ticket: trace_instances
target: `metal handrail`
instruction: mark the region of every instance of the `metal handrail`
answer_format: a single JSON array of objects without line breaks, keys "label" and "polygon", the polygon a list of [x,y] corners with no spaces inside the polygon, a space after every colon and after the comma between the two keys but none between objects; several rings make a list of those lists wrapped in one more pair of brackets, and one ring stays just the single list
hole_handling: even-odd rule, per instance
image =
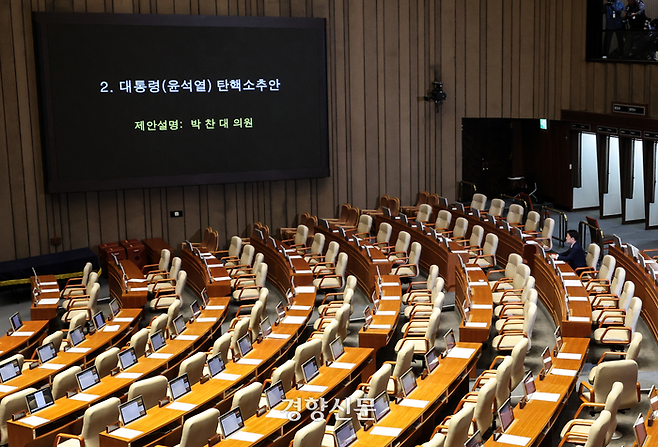
[{"label": "metal handrail", "polygon": [[541,224],[543,225],[544,220],[549,216],[551,212],[556,214],[560,216],[560,219],[555,219],[557,228],[558,235],[557,238],[554,234],[553,238],[559,242],[561,247],[563,247],[566,240],[567,225],[568,221],[568,216],[562,211],[545,206],[541,206],[540,212]]},{"label": "metal handrail", "polygon": [[458,186],[459,198],[459,202],[464,202],[464,185],[467,185],[471,187],[474,195],[477,191],[477,187],[474,183],[465,181],[461,180],[463,181],[460,181]]}]

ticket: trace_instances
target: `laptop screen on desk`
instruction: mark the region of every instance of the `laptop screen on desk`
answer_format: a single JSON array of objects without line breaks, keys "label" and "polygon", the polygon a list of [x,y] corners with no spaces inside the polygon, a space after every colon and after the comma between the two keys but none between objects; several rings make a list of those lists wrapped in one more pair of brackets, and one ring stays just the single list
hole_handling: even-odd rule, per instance
[{"label": "laptop screen on desk", "polygon": [[143,398],[141,395],[119,406],[120,415],[124,425],[127,425],[146,415],[146,410],[143,402]]},{"label": "laptop screen on desk", "polygon": [[658,390],[656,387],[656,385],[652,385],[652,386],[648,395],[652,413],[653,413],[654,419],[658,419]]},{"label": "laptop screen on desk", "polygon": [[633,426],[634,431],[636,440],[637,447],[643,447],[647,438],[646,427],[644,423],[644,419],[642,414],[639,414]]},{"label": "laptop screen on desk", "polygon": [[352,419],[350,418],[335,429],[335,433],[336,443],[338,447],[347,447],[353,443],[357,440],[357,438]]},{"label": "laptop screen on desk", "polygon": [[536,390],[533,374],[530,370],[526,375],[523,380],[524,387],[524,391],[527,396],[533,394]]},{"label": "laptop screen on desk", "polygon": [[373,406],[374,410],[374,417],[376,422],[379,422],[385,416],[390,412],[390,408],[388,396],[386,390],[385,390],[377,396],[374,400]]},{"label": "laptop screen on desk", "polygon": [[413,373],[412,368],[410,368],[400,378],[405,398],[408,397],[411,392],[416,389],[417,385],[416,379]]},{"label": "laptop screen on desk", "polygon": [[272,327],[269,320],[269,317],[266,316],[260,323],[261,333],[264,338],[268,336],[272,333]]},{"label": "laptop screen on desk", "polygon": [[240,356],[242,357],[246,356],[249,352],[251,352],[253,348],[251,340],[251,334],[247,333],[238,340],[238,347],[240,352]]},{"label": "laptop screen on desk", "polygon": [[542,355],[542,357],[544,372],[546,375],[549,372],[552,366],[552,361],[551,354],[548,347],[547,347],[543,350]]},{"label": "laptop screen on desk", "polygon": [[93,319],[94,325],[97,331],[102,329],[106,324],[102,311],[98,311],[93,317]]},{"label": "laptop screen on desk", "polygon": [[21,369],[19,365],[18,360],[15,359],[10,362],[5,363],[0,366],[0,378],[3,384],[4,383],[16,377],[21,375]]},{"label": "laptop screen on desk", "polygon": [[556,343],[557,351],[561,351],[563,345],[563,341],[561,333],[561,327],[557,326],[554,333],[556,339]]},{"label": "laptop screen on desk", "polygon": [[454,334],[453,329],[450,329],[449,331],[444,334],[444,339],[446,346],[446,350],[448,351],[452,349],[456,346],[455,338]]},{"label": "laptop screen on desk", "polygon": [[305,383],[308,383],[318,375],[319,375],[319,371],[317,363],[315,356],[314,356],[302,364],[302,370],[304,377]]},{"label": "laptop screen on desk", "polygon": [[176,336],[181,334],[185,331],[186,327],[186,325],[185,320],[184,320],[182,315],[180,315],[174,319],[174,324],[176,332]]},{"label": "laptop screen on desk", "polygon": [[23,325],[23,323],[20,316],[18,312],[17,312],[10,317],[10,323],[13,330],[14,331],[18,331]]},{"label": "laptop screen on desk", "polygon": [[238,407],[220,416],[220,424],[223,435],[227,437],[244,427],[244,423],[242,417],[239,407]]},{"label": "laptop screen on desk", "polygon": [[435,350],[434,348],[430,348],[425,354],[425,359],[428,372],[428,374],[431,374],[439,364],[439,360]]},{"label": "laptop screen on desk", "polygon": [[37,353],[40,363],[45,363],[49,361],[57,356],[57,351],[55,350],[53,342],[49,342],[48,344],[41,346],[37,348]]},{"label": "laptop screen on desk", "polygon": [[150,340],[153,353],[154,352],[156,352],[162,348],[166,343],[166,341],[163,335],[162,330],[157,331],[157,332],[150,336]]},{"label": "laptop screen on desk", "polygon": [[110,302],[110,309],[113,316],[117,316],[120,311],[120,307],[119,303],[117,299],[112,299]]},{"label": "laptop screen on desk", "polygon": [[341,338],[340,337],[336,337],[330,344],[330,348],[332,353],[333,360],[336,361],[344,354],[344,349]]},{"label": "laptop screen on desk", "polygon": [[267,399],[268,408],[272,409],[286,398],[284,389],[281,379],[265,390],[266,399]]},{"label": "laptop screen on desk", "polygon": [[286,317],[285,308],[282,302],[279,302],[276,307],[276,309],[279,320],[282,320]]},{"label": "laptop screen on desk", "polygon": [[81,326],[78,326],[70,332],[70,339],[73,346],[77,346],[85,340],[85,336],[84,334]]},{"label": "laptop screen on desk", "polygon": [[200,314],[201,313],[201,309],[197,301],[194,301],[190,306],[194,319],[196,319]]},{"label": "laptop screen on desk", "polygon": [[26,396],[26,401],[30,414],[34,414],[37,412],[54,404],[54,400],[52,394],[50,386],[45,386],[45,387],[37,391]]},{"label": "laptop screen on desk", "polygon": [[76,374],[76,379],[78,383],[80,391],[83,392],[88,389],[92,387],[100,382],[100,378],[97,371],[96,367],[93,366],[80,372]]},{"label": "laptop screen on desk", "polygon": [[503,405],[500,406],[498,410],[499,418],[503,432],[505,432],[514,421],[514,417],[513,408],[511,404],[511,399],[508,398]]},{"label": "laptop screen on desk", "polygon": [[211,377],[215,377],[218,374],[222,372],[226,369],[223,358],[221,353],[218,354],[208,359],[207,361],[209,372]]},{"label": "laptop screen on desk", "polygon": [[118,353],[120,365],[122,370],[126,370],[132,366],[137,363],[137,359],[134,348],[132,347]]},{"label": "laptop screen on desk", "polygon": [[186,373],[170,381],[169,384],[171,391],[172,399],[176,400],[191,391],[191,386],[190,386],[187,374]]},{"label": "laptop screen on desk", "polygon": [[483,445],[482,439],[481,437],[480,430],[476,430],[470,438],[465,442],[464,446],[467,447],[479,447]]}]

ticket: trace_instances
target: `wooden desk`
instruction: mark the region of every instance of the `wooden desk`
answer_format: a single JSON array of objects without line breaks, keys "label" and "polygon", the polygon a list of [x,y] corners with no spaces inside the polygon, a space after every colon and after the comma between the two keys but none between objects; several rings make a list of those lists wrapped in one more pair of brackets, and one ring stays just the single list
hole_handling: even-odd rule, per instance
[{"label": "wooden desk", "polygon": [[[532,400],[522,409],[517,406],[514,410],[515,420],[506,433],[517,436],[527,437],[532,440],[525,446],[539,446],[546,435],[550,433],[553,426],[570,395],[577,385],[580,373],[587,357],[589,339],[583,338],[564,338],[564,344],[561,352],[580,354],[581,360],[568,360],[557,358],[553,359],[553,368],[575,370],[579,372],[573,377],[556,375],[549,373],[543,381],[536,378],[535,383],[538,392],[553,393],[559,394],[559,399],[555,402]],[[494,441],[492,435],[486,443],[486,447],[509,447],[510,444]]]},{"label": "wooden desk", "polygon": [[470,284],[470,289],[472,293],[470,297],[471,305],[470,318],[466,324],[463,319],[463,310],[465,298],[468,294],[468,289],[467,276],[461,271],[461,267],[458,267],[456,294],[455,295],[456,300],[459,305],[457,307],[462,315],[462,320],[459,327],[459,340],[466,342],[484,343],[488,342],[493,312],[493,303],[492,292],[488,282],[487,277],[483,270],[475,264],[468,264],[466,267]]},{"label": "wooden desk", "polygon": [[[231,295],[230,277],[220,261],[215,256],[208,256],[209,253],[202,251],[202,256],[205,256],[205,260],[208,265],[207,270],[203,260],[190,251],[187,247],[184,247],[182,254],[182,267],[187,273],[187,285],[192,288],[197,295],[200,295],[205,288],[209,297],[222,297]],[[212,281],[207,271],[209,270],[214,279]]]},{"label": "wooden desk", "polygon": [[342,251],[348,254],[348,260],[347,271],[356,277],[359,286],[370,297],[375,288],[375,279],[378,274],[378,268],[381,275],[388,275],[391,271],[392,263],[388,261],[386,255],[376,248],[370,249],[370,252],[373,257],[373,262],[369,259],[365,251],[360,249],[352,242],[348,242],[338,234],[316,225],[315,230],[316,233],[321,233],[325,235],[325,246],[334,241],[338,242]]},{"label": "wooden desk", "polygon": [[110,297],[118,299],[124,308],[142,308],[146,305],[148,289],[145,278],[140,269],[131,260],[123,260],[119,261],[125,272],[127,278],[124,278],[123,273],[113,260],[107,262]]},{"label": "wooden desk", "polygon": [[383,283],[378,312],[373,317],[372,325],[368,329],[361,328],[359,332],[359,347],[373,348],[373,359],[381,348],[387,345],[395,332],[399,320],[399,316],[401,305],[401,291],[400,278],[396,275],[384,275],[382,278]]},{"label": "wooden desk", "polygon": [[272,284],[284,295],[291,286],[291,279],[294,278],[294,285],[299,286],[312,285],[313,277],[312,272],[307,262],[303,258],[295,252],[289,252],[290,257],[295,268],[294,272],[288,262],[284,257],[277,249],[280,245],[277,241],[277,247],[272,247],[271,242],[267,244],[258,238],[251,238],[250,243],[254,248],[257,253],[262,253],[264,257],[264,261],[268,266],[268,281]]},{"label": "wooden desk", "polygon": [[23,354],[25,358],[30,358],[37,345],[39,345],[48,334],[49,321],[45,320],[38,320],[34,321],[25,321],[19,332],[11,335],[5,335],[0,338],[0,361],[18,353]]},{"label": "wooden desk", "polygon": [[30,277],[30,282],[32,298],[32,305],[30,310],[31,320],[52,320],[57,317],[57,313],[60,296],[60,292],[57,281],[54,275],[44,275],[39,277],[39,282],[38,286],[34,277]]}]

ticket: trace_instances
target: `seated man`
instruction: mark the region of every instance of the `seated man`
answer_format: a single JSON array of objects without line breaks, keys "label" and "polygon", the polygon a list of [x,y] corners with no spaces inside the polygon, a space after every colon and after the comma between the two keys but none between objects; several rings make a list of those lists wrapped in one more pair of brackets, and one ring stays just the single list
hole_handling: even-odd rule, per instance
[{"label": "seated man", "polygon": [[574,269],[586,266],[586,255],[582,247],[578,241],[579,237],[578,231],[574,230],[568,230],[565,239],[570,248],[561,254],[555,255],[557,259],[566,262]]}]

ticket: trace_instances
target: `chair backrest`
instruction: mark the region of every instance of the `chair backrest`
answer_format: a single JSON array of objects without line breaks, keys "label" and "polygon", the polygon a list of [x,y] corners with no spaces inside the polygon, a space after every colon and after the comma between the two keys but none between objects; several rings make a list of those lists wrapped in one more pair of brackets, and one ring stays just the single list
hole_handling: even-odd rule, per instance
[{"label": "chair backrest", "polygon": [[594,391],[594,401],[598,403],[604,403],[615,382],[621,382],[623,385],[623,390],[621,400],[619,404],[622,409],[634,408],[638,403],[637,383],[638,373],[638,364],[633,360],[616,360],[612,361],[604,362],[597,366],[597,370],[593,385]]},{"label": "chair backrest", "polygon": [[241,237],[236,235],[231,238],[230,244],[228,250],[228,256],[236,258],[239,257],[242,245],[242,241]]},{"label": "chair backrest", "polygon": [[492,199],[488,214],[497,217],[501,216],[504,210],[505,206],[505,202],[501,199],[495,198],[496,199]]},{"label": "chair backrest", "polygon": [[448,424],[448,432],[444,443],[444,447],[463,447],[469,436],[469,429],[474,413],[474,406],[463,407],[463,408],[455,414],[453,415]]},{"label": "chair backrest", "polygon": [[118,362],[119,360],[118,355],[119,351],[120,351],[118,347],[113,347],[108,349],[96,357],[94,364],[97,370],[99,377],[102,378],[110,374],[112,370],[118,366]]},{"label": "chair backrest", "polygon": [[206,359],[206,354],[203,352],[198,352],[188,357],[181,362],[179,369],[179,375],[187,373],[188,378],[190,385],[194,385],[195,383],[199,382],[202,375]]},{"label": "chair backrest", "polygon": [[[432,303],[434,308],[442,309],[445,298],[445,293],[441,291],[443,287],[436,286],[432,291],[430,298],[431,303]],[[443,284],[443,278],[438,278],[437,282],[440,280]]]},{"label": "chair backrest", "polygon": [[617,414],[621,400],[622,395],[623,391],[623,384],[620,382],[615,382],[612,386],[611,390],[606,399],[604,409],[610,412],[611,416],[611,421],[610,421],[605,439],[606,439],[606,445],[611,440],[617,426]]},{"label": "chair backrest", "polygon": [[635,283],[629,280],[625,282],[622,291],[619,297],[618,305],[619,309],[628,310],[629,306],[630,306],[631,300],[634,296],[635,288]]},{"label": "chair backrest", "polygon": [[93,316],[98,310],[98,299],[100,292],[100,284],[95,282],[92,287],[89,295],[89,299],[87,301],[87,305],[91,310]]},{"label": "chair backrest", "polygon": [[541,238],[547,238],[541,241],[543,245],[549,249],[552,249],[552,238],[555,226],[555,222],[553,218],[547,218],[544,222],[542,229]]},{"label": "chair backrest", "polygon": [[311,422],[305,425],[296,432],[293,441],[293,447],[321,447],[326,427],[326,420],[320,419]]},{"label": "chair backrest", "polygon": [[356,390],[346,399],[341,402],[338,408],[337,421],[341,422],[351,418],[356,432],[361,428],[361,423],[359,419],[360,413],[360,408],[359,404],[366,394],[361,390]]},{"label": "chair backrest", "polygon": [[119,410],[120,400],[115,397],[111,397],[100,402],[88,408],[85,412],[83,418],[83,423],[81,435],[84,440],[84,447],[98,447],[100,444],[100,433],[104,431],[108,425],[112,424],[119,419]]},{"label": "chair backrest", "polygon": [[182,261],[180,257],[174,257],[172,261],[171,266],[169,272],[169,278],[178,278],[182,263]]},{"label": "chair backrest", "polygon": [[269,289],[263,287],[260,291],[258,301],[259,302],[261,303],[260,310],[259,322],[263,320],[264,319],[266,315],[266,311],[269,294]]},{"label": "chair backrest", "polygon": [[91,295],[92,290],[95,284],[97,284],[98,280],[98,273],[96,272],[90,272],[89,277],[85,287],[85,292],[87,295]]},{"label": "chair backrest", "polygon": [[341,207],[339,214],[338,220],[342,222],[343,222],[347,219],[347,215],[351,206],[349,203],[344,203]]},{"label": "chair backrest", "polygon": [[366,398],[373,399],[379,395],[379,394],[387,389],[387,385],[392,373],[392,368],[389,363],[385,363],[374,373],[370,379],[369,384],[369,389]]},{"label": "chair backrest", "polygon": [[390,240],[391,235],[392,231],[392,227],[389,223],[385,222],[382,222],[379,227],[378,234],[377,232],[376,242],[380,243],[384,243],[388,244]]},{"label": "chair backrest", "polygon": [[616,259],[610,255],[606,255],[603,259],[598,275],[597,274],[598,279],[606,279],[610,281],[616,265]]},{"label": "chair backrest", "polygon": [[334,263],[337,257],[340,250],[340,247],[337,241],[331,241],[328,246],[328,248],[324,258],[326,263],[327,262]]},{"label": "chair backrest", "polygon": [[641,343],[643,338],[642,334],[639,332],[634,332],[634,333],[631,339],[631,342],[627,351],[626,360],[634,360],[637,362],[639,355],[641,347]]},{"label": "chair backrest", "polygon": [[398,197],[390,197],[388,201],[388,206],[391,212],[391,216],[396,217],[399,215],[400,201]]},{"label": "chair backrest", "polygon": [[504,277],[507,278],[514,278],[515,274],[516,274],[517,266],[523,264],[523,259],[519,254],[515,253],[511,253],[508,257],[507,264],[505,268]]},{"label": "chair backrest", "polygon": [[530,272],[530,269],[528,265],[522,263],[522,264],[517,265],[515,273],[512,280],[512,287],[515,289],[519,289],[523,288],[526,283],[528,277]]},{"label": "chair backrest", "polygon": [[265,287],[265,285],[267,277],[268,269],[268,265],[264,262],[262,262],[257,272],[256,273],[255,284],[256,286]]},{"label": "chair backrest", "polygon": [[77,388],[76,374],[80,373],[82,370],[80,366],[72,366],[59,373],[53,378],[52,389],[53,399],[56,400],[66,395],[66,391]]},{"label": "chair backrest", "polygon": [[622,267],[616,267],[614,273],[613,277],[611,282],[610,293],[618,296],[621,294],[622,288],[624,284],[626,276],[626,270]]},{"label": "chair backrest", "polygon": [[533,232],[538,231],[540,219],[540,215],[537,211],[529,211],[527,216],[525,225],[524,230],[528,232]]},{"label": "chair backrest", "polygon": [[524,305],[524,313],[523,332],[527,335],[528,343],[528,350],[531,346],[531,340],[535,322],[537,314],[537,304],[530,301],[527,301]]},{"label": "chair backrest", "polygon": [[342,284],[344,284],[345,280],[345,274],[348,261],[348,257],[347,253],[343,252],[338,255],[338,259],[334,270],[334,274],[342,277]]},{"label": "chair backrest", "polygon": [[175,318],[179,316],[182,303],[181,299],[175,299],[169,306],[167,312],[167,330],[169,334],[176,334],[176,331],[174,323]]},{"label": "chair backrest", "polygon": [[336,312],[335,319],[338,323],[337,334],[341,337],[341,341],[344,342],[348,334],[349,320],[351,312],[351,303],[344,303]]},{"label": "chair backrest", "polygon": [[522,206],[518,204],[511,204],[509,208],[508,213],[506,219],[509,224],[516,224],[521,223],[523,218],[524,210]]},{"label": "chair backrest", "polygon": [[255,382],[238,390],[233,397],[231,409],[240,408],[243,419],[245,420],[256,414],[259,406],[259,403],[263,387],[260,382]]},{"label": "chair backrest", "polygon": [[460,239],[465,237],[468,229],[468,220],[463,217],[458,217],[455,222],[455,225],[453,229],[453,238]]},{"label": "chair backrest", "polygon": [[525,361],[529,343],[527,339],[521,339],[512,350],[511,354],[512,360],[511,385],[511,389],[515,389],[523,379],[525,375],[525,370],[524,363]]},{"label": "chair backrest", "polygon": [[479,225],[475,225],[472,230],[471,235],[469,241],[469,245],[474,246],[480,247],[484,236],[484,231],[483,227]]},{"label": "chair backrest", "polygon": [[161,253],[158,265],[158,269],[162,271],[166,271],[169,269],[169,265],[171,256],[171,251],[165,248],[161,250]]},{"label": "chair backrest", "polygon": [[83,274],[81,278],[81,283],[82,285],[86,285],[88,281],[90,273],[91,273],[93,267],[91,262],[87,262],[84,267],[83,270]]},{"label": "chair backrest", "polygon": [[308,227],[305,225],[298,225],[294,239],[294,244],[299,245],[305,245],[308,237]]},{"label": "chair backrest", "polygon": [[642,307],[642,300],[638,297],[633,297],[631,301],[630,306],[625,318],[624,323],[625,326],[631,329],[631,334],[635,333],[636,326],[639,319]]},{"label": "chair backrest", "polygon": [[71,318],[67,334],[67,338],[70,342],[70,332],[78,326],[84,327],[87,320],[87,316],[86,312],[75,312]]},{"label": "chair backrest", "polygon": [[233,330],[230,345],[234,356],[237,358],[240,356],[240,353],[238,345],[238,340],[249,332],[249,318],[243,318],[238,321]]},{"label": "chair backrest", "polygon": [[400,377],[412,366],[412,362],[414,353],[414,347],[413,343],[405,343],[398,352],[397,355],[394,370],[393,368],[392,376],[398,383],[399,388],[402,385],[400,381]]},{"label": "chair backrest", "polygon": [[430,205],[426,204],[421,204],[418,209],[418,214],[417,212],[416,219],[417,221],[426,222],[428,221],[432,211],[432,207]]},{"label": "chair backrest", "polygon": [[301,344],[296,348],[294,356],[295,368],[295,380],[300,383],[303,382],[304,377],[302,369],[302,365],[313,356],[315,356],[318,367],[322,364],[322,341],[319,339],[314,339]]},{"label": "chair backrest", "polygon": [[370,215],[366,214],[362,214],[359,218],[359,223],[357,227],[357,233],[368,233],[371,231],[372,225],[372,218]]},{"label": "chair backrest", "polygon": [[445,230],[449,228],[451,222],[452,216],[451,212],[447,210],[440,210],[437,219],[435,223],[435,228],[438,230]]},{"label": "chair backrest", "polygon": [[311,247],[310,252],[310,254],[315,255],[320,255],[322,252],[324,248],[325,238],[324,234],[320,233],[315,233]]},{"label": "chair backrest", "polygon": [[422,245],[418,242],[413,242],[411,245],[411,249],[408,257],[407,264],[411,265],[415,265],[418,266],[422,250]]},{"label": "chair backrest", "polygon": [[437,265],[433,264],[429,267],[428,275],[426,283],[426,288],[431,291],[434,287],[436,283],[436,280],[439,276],[439,268]]},{"label": "chair backrest", "polygon": [[186,285],[187,274],[185,270],[180,270],[177,276],[176,282],[175,293],[180,297],[182,297],[182,294],[184,289]]},{"label": "chair backrest", "polygon": [[601,249],[599,245],[595,243],[591,243],[588,247],[586,258],[586,267],[596,268],[600,255],[600,249]]},{"label": "chair backrest", "polygon": [[257,340],[260,329],[260,323],[262,319],[261,317],[263,313],[263,305],[260,300],[255,302],[251,310],[249,318],[249,328],[251,332],[252,336],[252,343]]},{"label": "chair backrest", "polygon": [[25,396],[36,391],[36,388],[27,388],[5,396],[0,402],[0,445],[4,445],[8,444],[8,438],[7,421],[11,419],[13,414],[23,410],[27,410],[27,405]]},{"label": "chair backrest", "polygon": [[479,390],[475,407],[474,418],[476,420],[477,426],[482,432],[486,432],[493,422],[493,411],[494,399],[496,394],[497,382],[496,378],[491,378],[485,383],[483,387]]},{"label": "chair backrest", "polygon": [[504,360],[498,367],[496,374],[497,383],[495,396],[496,400],[496,405],[499,406],[503,404],[509,397],[511,392],[511,376],[513,360],[511,356],[505,356]]},{"label": "chair backrest", "polygon": [[134,348],[136,357],[138,358],[144,355],[146,351],[147,346],[149,337],[149,329],[143,328],[132,335],[128,346]]},{"label": "chair backrest", "polygon": [[357,285],[357,280],[356,276],[352,275],[348,275],[346,280],[344,292],[348,290],[348,289],[355,290]]},{"label": "chair backrest", "polygon": [[162,375],[157,376],[135,381],[129,388],[127,400],[131,400],[141,395],[146,409],[148,409],[158,405],[159,401],[167,397],[167,392],[168,382],[166,377]]},{"label": "chair backrest", "polygon": [[281,380],[285,392],[287,392],[294,388],[295,378],[295,362],[293,359],[289,359],[273,371],[271,377],[271,382],[275,383],[280,380]]},{"label": "chair backrest", "polygon": [[222,356],[222,359],[226,362],[228,359],[228,355],[229,349],[231,345],[232,333],[227,332],[216,339],[212,346],[211,356],[215,356],[220,352]]},{"label": "chair backrest", "polygon": [[440,321],[441,309],[436,307],[434,307],[431,314],[425,333],[425,337],[429,342],[429,346],[432,347],[434,346],[436,338],[436,334],[438,330]]},{"label": "chair backrest", "polygon": [[264,254],[262,253],[257,253],[254,258],[254,261],[252,267],[252,272],[257,272],[260,268],[261,265],[264,261]]},{"label": "chair backrest", "polygon": [[248,244],[244,246],[240,260],[240,265],[251,265],[253,261],[255,254],[255,249],[253,245],[249,244]]},{"label": "chair backrest", "polygon": [[178,447],[202,447],[208,444],[208,440],[215,436],[217,431],[220,412],[214,408],[210,408],[201,413],[186,419],[183,425],[181,439]]},{"label": "chair backrest", "polygon": [[333,319],[324,329],[322,336],[322,355],[325,362],[333,359],[330,344],[337,336],[338,332],[339,323],[337,319]]},{"label": "chair backrest", "polygon": [[56,331],[51,334],[45,337],[42,343],[42,347],[43,346],[51,342],[52,342],[55,349],[55,351],[59,351],[63,340],[64,335],[62,331]]},{"label": "chair backrest", "polygon": [[152,321],[150,330],[149,335],[154,335],[157,331],[162,330],[164,335],[167,328],[167,324],[168,318],[167,314],[161,314]]},{"label": "chair backrest", "polygon": [[611,414],[608,410],[603,410],[589,428],[585,447],[604,447],[607,435],[609,426],[611,422]]},{"label": "chair backrest", "polygon": [[483,211],[487,201],[487,196],[483,194],[479,193],[475,193],[473,196],[471,203],[471,209],[476,209],[480,211]]}]

